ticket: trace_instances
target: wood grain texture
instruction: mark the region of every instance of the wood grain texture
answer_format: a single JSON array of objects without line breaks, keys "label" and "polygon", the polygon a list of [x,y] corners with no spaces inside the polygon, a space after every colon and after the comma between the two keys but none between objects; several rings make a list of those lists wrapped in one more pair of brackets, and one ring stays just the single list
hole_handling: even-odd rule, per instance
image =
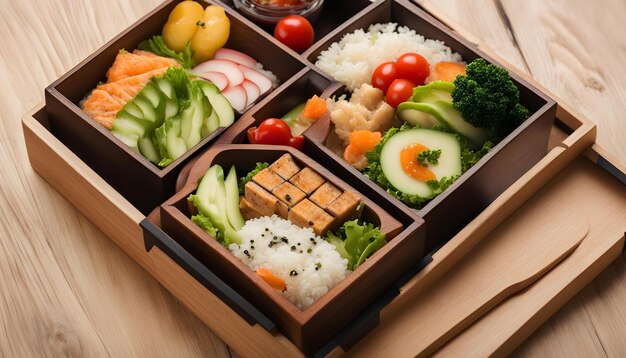
[{"label": "wood grain texture", "polygon": [[[98,0],[89,2],[78,0],[16,1],[0,0],[0,34],[3,38],[0,51],[0,165],[0,356],[229,356],[228,348],[196,318],[84,217],[30,169],[18,119],[22,114],[43,99],[43,88],[108,40],[158,4],[159,0],[126,1],[122,0]],[[626,163],[626,140],[622,118],[626,108],[626,78],[620,62],[626,57],[625,23],[626,4],[621,0],[605,0],[600,7],[594,2],[557,0],[541,1],[438,0],[435,4],[504,57],[526,71],[598,124],[598,142],[614,156]],[[623,256],[517,350],[519,355],[561,356],[565,355],[624,356],[626,348],[622,334],[626,329],[626,257]]]}]

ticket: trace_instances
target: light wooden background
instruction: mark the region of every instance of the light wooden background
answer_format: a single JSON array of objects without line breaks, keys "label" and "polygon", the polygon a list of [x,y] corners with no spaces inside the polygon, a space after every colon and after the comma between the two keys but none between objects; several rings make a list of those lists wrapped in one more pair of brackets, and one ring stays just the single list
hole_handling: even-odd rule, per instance
[{"label": "light wooden background", "polygon": [[[43,88],[127,26],[158,4],[160,0],[45,0],[0,1],[0,357],[60,356],[210,356],[225,357],[234,354],[175,299],[33,172],[28,163],[19,121],[21,114],[43,100]],[[599,125],[598,143],[626,163],[626,72],[623,67],[626,56],[626,0],[605,0],[598,2],[583,0],[422,0],[439,7],[505,58],[526,71]],[[626,356],[626,256],[622,256],[534,334],[516,353],[522,356]]]}]

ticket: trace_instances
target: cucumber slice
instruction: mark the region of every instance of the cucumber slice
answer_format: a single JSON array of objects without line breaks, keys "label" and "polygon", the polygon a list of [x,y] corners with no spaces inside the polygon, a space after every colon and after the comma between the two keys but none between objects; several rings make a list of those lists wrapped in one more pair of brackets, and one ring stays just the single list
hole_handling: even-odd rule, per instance
[{"label": "cucumber slice", "polygon": [[219,127],[219,119],[215,111],[212,111],[210,115],[211,116],[206,117],[203,124],[202,129],[202,137],[204,138],[211,134],[214,131]]},{"label": "cucumber slice", "polygon": [[431,164],[426,168],[435,175],[435,179],[439,180],[445,177],[454,177],[460,175],[462,171],[461,158],[461,148],[459,142],[454,134],[428,129],[411,129],[396,134],[389,138],[381,150],[380,162],[383,173],[391,185],[402,192],[411,195],[417,195],[424,198],[429,198],[433,196],[434,192],[425,182],[421,181],[406,173],[402,163],[400,159],[402,151],[409,146],[416,144],[420,144],[431,150],[442,150],[437,164]]},{"label": "cucumber slice", "polygon": [[139,95],[144,97],[151,103],[156,115],[156,119],[153,127],[158,127],[164,122],[165,118],[165,112],[167,100],[167,97],[163,94],[155,83],[151,82],[141,91]]},{"label": "cucumber slice", "polygon": [[138,140],[138,148],[140,153],[147,159],[156,164],[160,162],[162,158],[157,147],[152,139],[148,137],[143,137]]},{"label": "cucumber slice", "polygon": [[226,210],[228,220],[233,228],[236,230],[240,230],[244,225],[245,221],[241,213],[239,208],[239,204],[240,198],[239,199],[238,181],[235,166],[232,166],[225,181],[225,188]]},{"label": "cucumber slice", "polygon": [[135,104],[140,108],[143,114],[142,118],[152,123],[156,123],[158,118],[157,119],[157,114],[155,109],[152,105],[149,100],[142,96],[138,95],[131,101]]},{"label": "cucumber slice", "polygon": [[133,150],[139,153],[138,143],[139,137],[138,135],[130,133],[112,131],[112,134],[119,139]]},{"label": "cucumber slice", "polygon": [[202,137],[201,134],[205,111],[203,101],[204,96],[199,88],[189,88],[191,101],[190,104],[181,114],[181,136],[186,142],[189,149],[201,141]]},{"label": "cucumber slice", "polygon": [[184,139],[180,137],[181,129],[181,120],[180,116],[173,116],[169,121],[169,127],[166,122],[166,139],[165,146],[169,155],[169,158],[173,161],[186,153],[188,149],[187,145]]},{"label": "cucumber slice", "polygon": [[212,83],[202,80],[195,81],[200,87],[210,102],[212,106],[214,111],[216,112],[220,122],[219,127],[227,127],[231,125],[234,121],[234,111],[232,107],[228,101],[221,93],[217,87]]},{"label": "cucumber slice", "polygon": [[143,113],[141,109],[134,103],[131,101],[126,104],[125,104],[122,110],[125,111],[132,116],[138,119],[143,118]]},{"label": "cucumber slice", "polygon": [[297,105],[297,106],[293,108],[286,114],[282,117],[280,118],[284,121],[291,127],[294,123],[296,123],[298,118],[301,114],[306,106],[306,102],[304,102]]}]

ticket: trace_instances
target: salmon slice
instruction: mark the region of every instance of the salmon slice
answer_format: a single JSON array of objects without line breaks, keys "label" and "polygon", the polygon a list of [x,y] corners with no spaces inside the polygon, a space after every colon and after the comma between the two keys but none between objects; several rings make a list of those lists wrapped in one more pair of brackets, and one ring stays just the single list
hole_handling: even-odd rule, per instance
[{"label": "salmon slice", "polygon": [[117,113],[124,105],[135,97],[145,86],[152,77],[161,76],[166,72],[167,67],[163,67],[145,73],[122,79],[116,82],[108,83],[100,86],[93,91],[85,101],[82,106],[84,111],[91,117],[106,128],[111,129]]},{"label": "salmon slice", "polygon": [[176,66],[177,64],[176,60],[159,56],[140,55],[126,52],[120,52],[117,56],[113,64],[107,73],[107,83],[116,82],[120,80],[149,72],[156,69],[167,68],[170,66]]}]

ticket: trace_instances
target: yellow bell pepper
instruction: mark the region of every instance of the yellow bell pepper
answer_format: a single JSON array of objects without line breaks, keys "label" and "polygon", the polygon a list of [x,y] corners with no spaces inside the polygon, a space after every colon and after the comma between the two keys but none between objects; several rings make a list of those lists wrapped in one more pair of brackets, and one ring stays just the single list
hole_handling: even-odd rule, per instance
[{"label": "yellow bell pepper", "polygon": [[198,3],[194,1],[183,1],[176,6],[170,14],[167,22],[163,28],[162,34],[165,42],[168,47],[177,52],[182,52],[189,42],[194,52],[194,62],[199,63],[212,59],[216,50],[224,46],[229,38],[230,30],[230,22],[222,7],[211,5],[205,9]]}]

